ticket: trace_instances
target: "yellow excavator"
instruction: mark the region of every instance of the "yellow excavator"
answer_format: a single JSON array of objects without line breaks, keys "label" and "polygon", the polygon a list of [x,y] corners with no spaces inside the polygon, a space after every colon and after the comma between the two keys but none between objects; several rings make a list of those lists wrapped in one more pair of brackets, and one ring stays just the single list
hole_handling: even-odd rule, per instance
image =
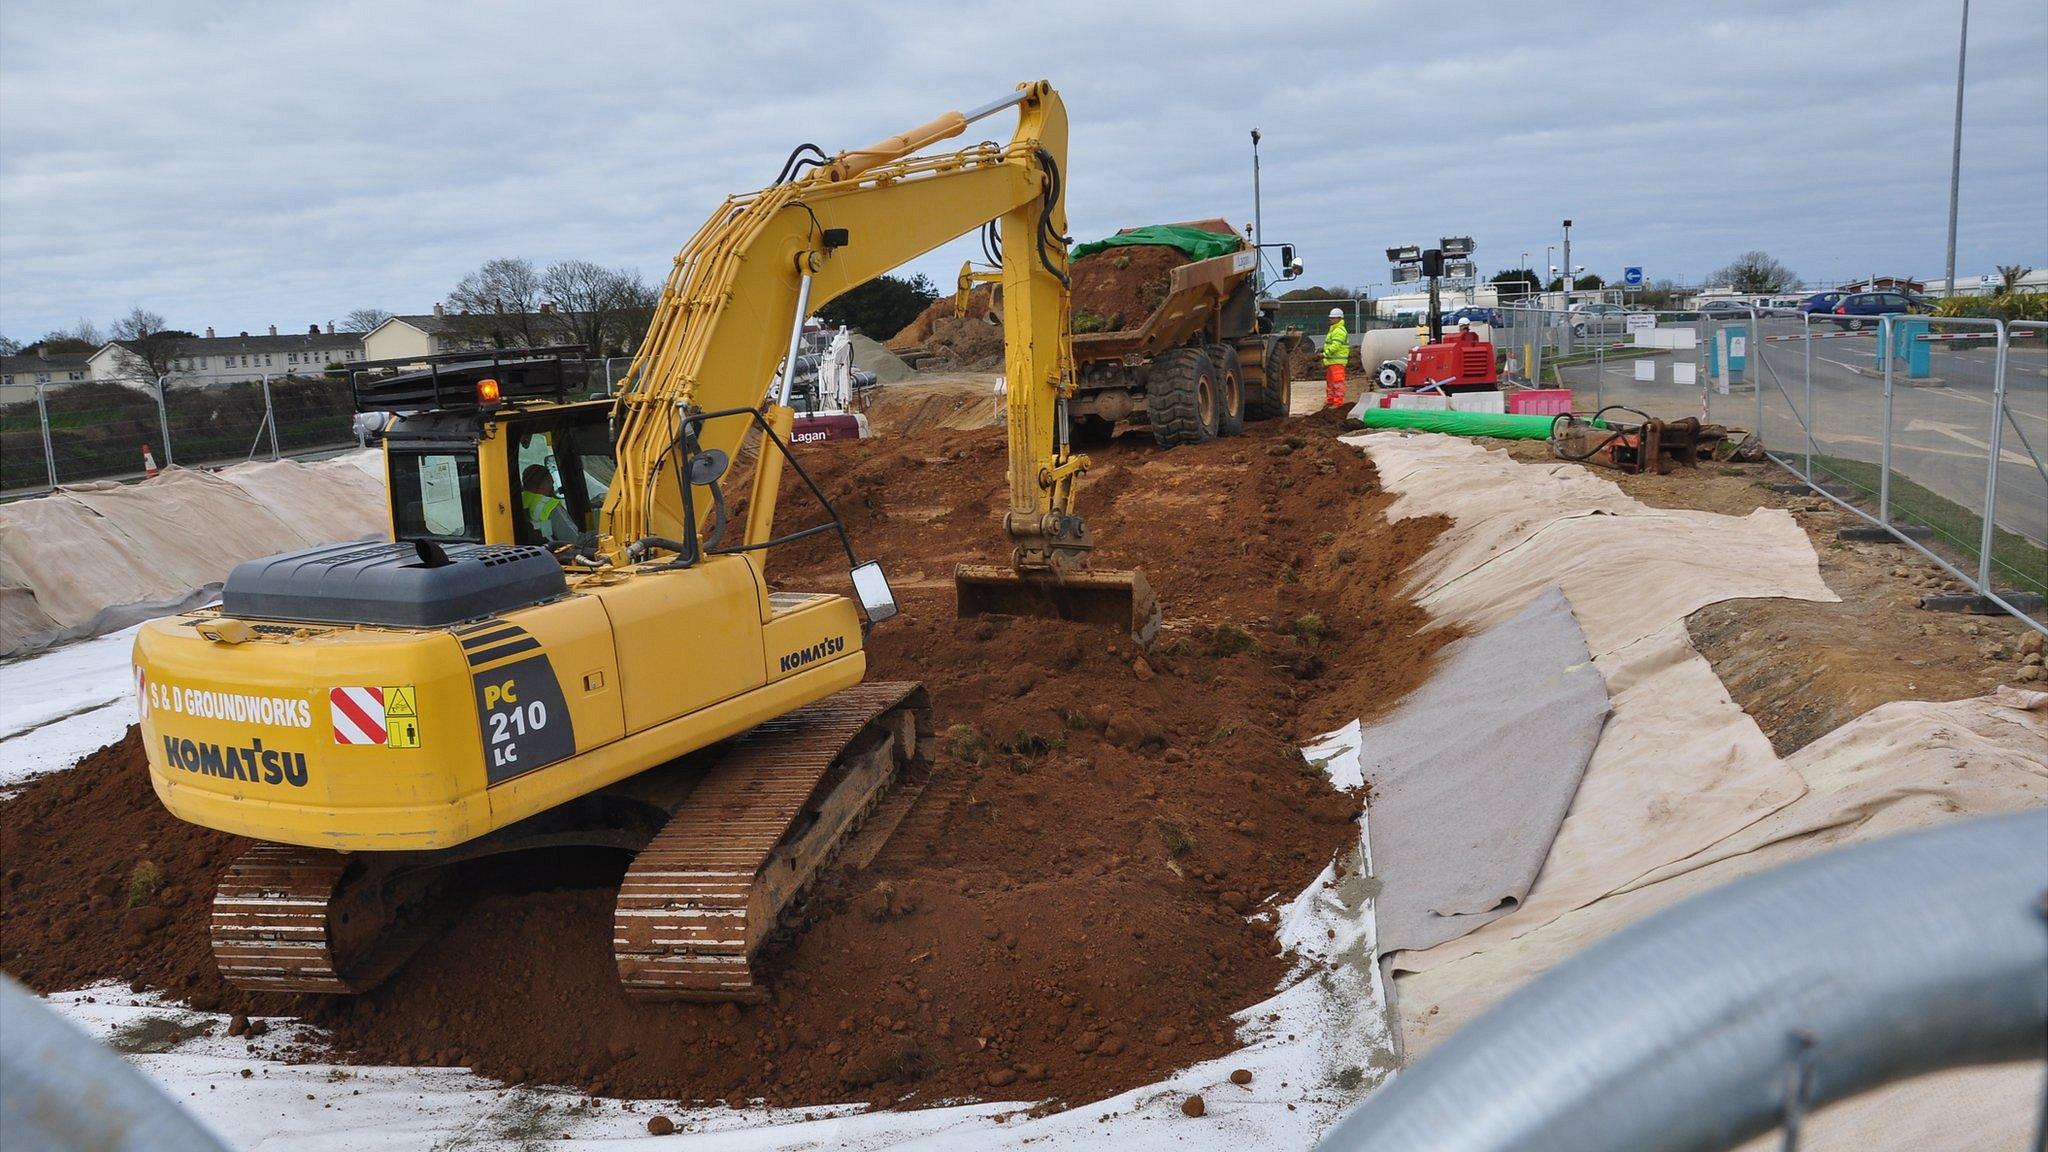
[{"label": "yellow excavator", "polygon": [[[217,607],[148,623],[136,638],[134,668],[153,790],[178,818],[259,841],[222,875],[212,907],[211,946],[225,978],[249,989],[353,993],[384,980],[438,927],[461,862],[532,848],[599,845],[634,853],[615,906],[615,954],[627,992],[650,999],[756,999],[764,992],[754,959],[780,917],[904,767],[927,755],[930,706],[921,684],[865,682],[865,630],[897,610],[877,564],[861,564],[830,505],[791,452],[789,392],[804,318],[824,301],[991,221],[1015,258],[1004,268],[1011,563],[959,570],[958,612],[1039,613],[1114,625],[1149,643],[1159,614],[1141,573],[1090,570],[1088,532],[1073,505],[1087,458],[1070,450],[1066,405],[1073,392],[1062,190],[1068,125],[1060,97],[1043,81],[864,148],[831,155],[803,145],[768,189],[727,199],[677,257],[647,335],[614,398],[574,401],[570,367],[547,350],[455,353],[353,378],[360,409],[396,413],[383,433],[393,540],[313,548],[238,565]],[[854,596],[769,588],[768,550],[820,532],[836,532],[847,553]],[[818,525],[777,535],[774,518],[786,461],[826,512]],[[1011,106],[1021,114],[1011,141],[919,157],[919,151]],[[728,481],[746,443],[755,446],[743,513],[732,513]]]}]

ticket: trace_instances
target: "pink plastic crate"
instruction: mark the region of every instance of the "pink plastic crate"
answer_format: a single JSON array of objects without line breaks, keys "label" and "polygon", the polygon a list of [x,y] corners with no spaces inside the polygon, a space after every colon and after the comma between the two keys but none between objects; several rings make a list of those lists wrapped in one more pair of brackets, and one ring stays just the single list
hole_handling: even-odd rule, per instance
[{"label": "pink plastic crate", "polygon": [[1515,392],[1509,398],[1509,413],[1514,414],[1543,415],[1558,415],[1571,413],[1572,407],[1572,393],[1570,389],[1532,389]]}]

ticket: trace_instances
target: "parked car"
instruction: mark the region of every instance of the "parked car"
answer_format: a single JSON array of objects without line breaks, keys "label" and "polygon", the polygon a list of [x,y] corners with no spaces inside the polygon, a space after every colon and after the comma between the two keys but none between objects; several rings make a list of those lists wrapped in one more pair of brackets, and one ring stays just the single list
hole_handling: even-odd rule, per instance
[{"label": "parked car", "polygon": [[1831,317],[1839,328],[1855,331],[1875,324],[1877,317],[1887,314],[1925,313],[1931,310],[1926,304],[1917,303],[1904,292],[1893,290],[1849,294],[1840,299],[1831,310]]},{"label": "parked car", "polygon": [[1469,320],[1476,325],[1482,323],[1497,327],[1502,326],[1502,317],[1497,309],[1479,306],[1464,306],[1444,313],[1444,324],[1448,327],[1454,327],[1462,320]]},{"label": "parked car", "polygon": [[1566,319],[1574,336],[1592,334],[1619,333],[1626,331],[1626,311],[1618,305],[1600,302],[1572,304]]},{"label": "parked car", "polygon": [[1847,293],[1840,291],[1821,291],[1813,294],[1803,299],[1796,307],[1799,312],[1820,315],[1831,314],[1835,306]]},{"label": "parked car", "polygon": [[[1696,311],[1701,319],[1720,320],[1747,319],[1753,306],[1745,302],[1727,299],[1713,299],[1701,303]],[[1759,307],[1758,312],[1769,311]]]}]

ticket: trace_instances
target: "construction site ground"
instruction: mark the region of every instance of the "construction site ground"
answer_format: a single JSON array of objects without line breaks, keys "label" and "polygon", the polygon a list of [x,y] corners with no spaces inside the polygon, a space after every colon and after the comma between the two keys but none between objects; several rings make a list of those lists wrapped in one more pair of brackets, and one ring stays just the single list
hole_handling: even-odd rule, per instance
[{"label": "construction site ground", "polygon": [[[207,894],[242,842],[170,819],[149,790],[134,732],[63,770],[0,783],[0,966],[194,1098],[241,1087],[290,1119],[248,1131],[316,1133],[321,1109],[393,1108],[427,1136],[393,1143],[522,1147],[545,1136],[623,1137],[660,1110],[701,1133],[835,1116],[854,1124],[844,1105],[902,1109],[989,1100],[957,1113],[978,1123],[1081,1109],[1049,1146],[1081,1146],[1119,1116],[1176,1126],[1184,1091],[1157,1107],[1127,1094],[1244,1064],[1260,1078],[1210,1098],[1208,1147],[1255,1145],[1297,1108],[1326,1118],[1370,1089],[1392,1060],[1350,1052],[1273,1065],[1246,1048],[1309,1031],[1284,1009],[1248,1014],[1305,973],[1297,907],[1337,883],[1358,843],[1361,800],[1296,751],[1328,732],[1385,715],[1430,675],[1441,647],[1458,637],[1409,600],[1407,573],[1449,523],[1438,516],[1394,520],[1369,454],[1343,444],[1318,379],[1298,382],[1291,419],[1250,425],[1245,436],[1162,453],[1139,428],[1098,449],[1082,498],[1104,567],[1143,567],[1167,612],[1152,654],[1097,630],[1045,621],[954,618],[952,566],[1007,559],[999,532],[1004,444],[993,372],[923,372],[873,395],[874,440],[807,446],[804,459],[843,516],[862,558],[882,559],[905,611],[870,638],[871,676],[930,684],[939,754],[885,803],[767,960],[774,998],[756,1006],[642,1005],[620,995],[610,954],[611,897],[625,859],[601,853],[532,855],[476,872],[461,917],[388,985],[358,999],[248,995],[220,982],[206,945]],[[1726,599],[1687,618],[1691,640],[1782,756],[1887,701],[1961,699],[2013,682],[2039,689],[2039,647],[2009,618],[1928,613],[1916,600],[1946,583],[1910,550],[1835,540],[1843,515],[1816,497],[1776,494],[1774,466],[1713,464],[1660,477],[1596,472],[1647,505],[1731,513],[1785,507],[1807,533],[1838,602]],[[821,536],[775,553],[770,572],[778,587],[845,590],[845,559]],[[764,1148],[816,1137],[875,1147],[916,1130],[942,1147],[1004,1143],[989,1130],[847,1128],[761,1133]],[[721,1119],[714,1102],[798,1109]],[[810,517],[793,478],[783,506],[793,525]],[[1515,459],[1549,460],[1547,445],[1524,444]]]},{"label": "construction site ground", "polygon": [[[929,775],[906,781],[768,961],[776,995],[762,1006],[643,1005],[620,994],[609,949],[612,897],[624,856],[551,852],[476,870],[462,916],[386,986],[356,999],[242,993],[219,980],[205,941],[209,892],[243,842],[171,819],[151,793],[134,733],[66,771],[30,779],[0,805],[5,860],[0,965],[42,993],[109,981],[210,1011],[311,1020],[323,1030],[294,1049],[294,1058],[470,1068],[507,1083],[552,1084],[617,1098],[917,1105],[990,1094],[1077,1103],[1106,1097],[1236,1046],[1232,1014],[1269,996],[1289,969],[1269,914],[1356,839],[1360,797],[1337,791],[1295,751],[1323,730],[1381,711],[1428,675],[1431,653],[1450,638],[1393,590],[1436,531],[1428,521],[1385,523],[1370,461],[1334,440],[1335,416],[1256,425],[1245,436],[1162,454],[1141,431],[1097,451],[1085,499],[1103,566],[1144,568],[1168,613],[1155,651],[1085,626],[1026,619],[954,619],[953,565],[1007,560],[998,529],[1004,448],[988,377],[926,380],[884,398],[874,440],[807,447],[806,463],[838,507],[862,555],[884,560],[905,611],[872,635],[870,676],[928,682],[940,748]],[[770,570],[781,587],[844,589],[845,559],[819,537],[776,553]],[[793,477],[784,507],[805,516]]]}]

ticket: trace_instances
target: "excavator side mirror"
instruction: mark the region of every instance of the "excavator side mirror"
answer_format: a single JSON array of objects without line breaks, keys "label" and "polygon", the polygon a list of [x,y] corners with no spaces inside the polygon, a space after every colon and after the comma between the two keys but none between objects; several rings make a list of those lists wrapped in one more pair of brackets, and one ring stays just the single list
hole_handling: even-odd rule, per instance
[{"label": "excavator side mirror", "polygon": [[1292,268],[1297,262],[1295,249],[1292,245],[1284,244],[1280,248],[1280,261],[1283,267]]},{"label": "excavator side mirror", "polygon": [[878,562],[871,561],[853,568],[850,573],[855,593],[865,614],[871,622],[878,623],[898,615],[898,608],[892,592]]}]

